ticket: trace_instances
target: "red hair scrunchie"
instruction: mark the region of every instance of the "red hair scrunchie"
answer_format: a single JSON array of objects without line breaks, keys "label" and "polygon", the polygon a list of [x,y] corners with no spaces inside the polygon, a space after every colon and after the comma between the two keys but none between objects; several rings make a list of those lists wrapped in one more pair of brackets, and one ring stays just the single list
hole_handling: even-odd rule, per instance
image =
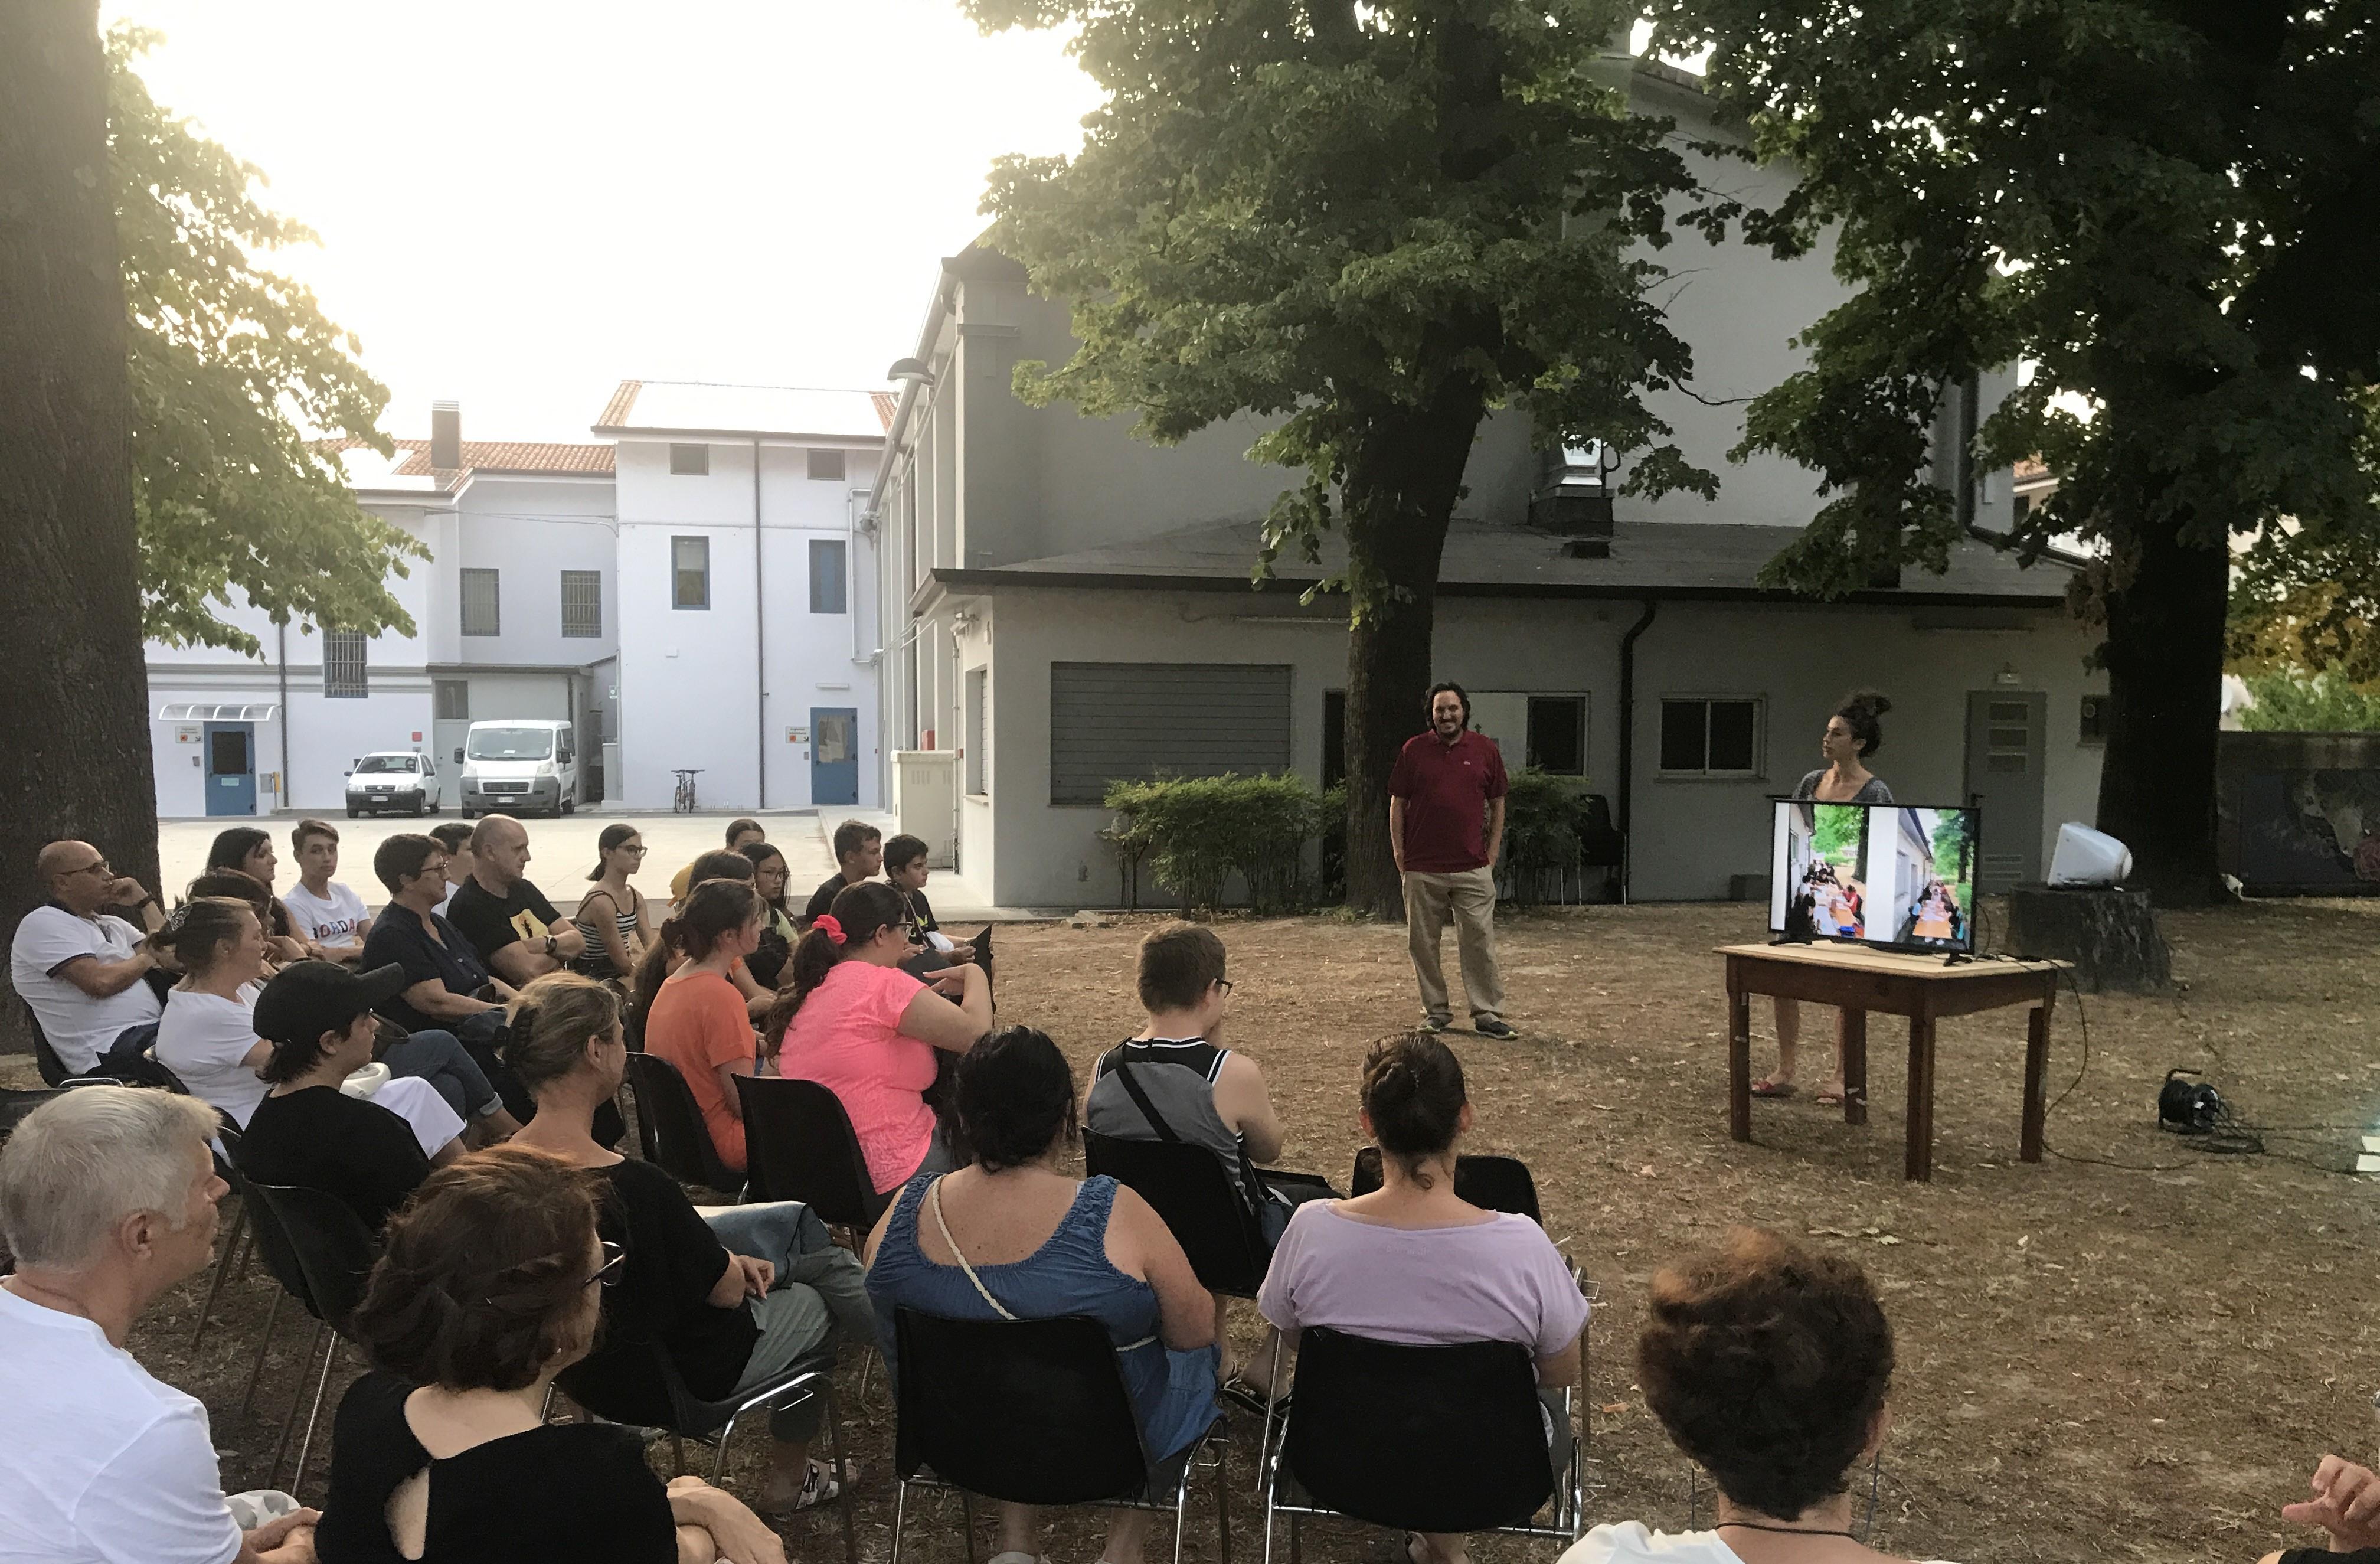
[{"label": "red hair scrunchie", "polygon": [[813,922],[813,927],[824,933],[832,945],[840,947],[846,943],[846,935],[838,920],[831,914],[822,914]]}]

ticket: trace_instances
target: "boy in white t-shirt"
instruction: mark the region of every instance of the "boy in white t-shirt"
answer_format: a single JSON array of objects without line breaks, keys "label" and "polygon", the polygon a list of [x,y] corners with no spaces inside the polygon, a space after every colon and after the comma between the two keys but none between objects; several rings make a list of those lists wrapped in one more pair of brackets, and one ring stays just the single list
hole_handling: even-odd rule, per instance
[{"label": "boy in white t-shirt", "polygon": [[291,834],[301,879],[281,897],[299,937],[307,941],[312,957],[352,965],[359,959],[371,920],[362,898],[348,886],[332,882],[339,861],[339,834],[334,826],[319,819],[301,821]]}]

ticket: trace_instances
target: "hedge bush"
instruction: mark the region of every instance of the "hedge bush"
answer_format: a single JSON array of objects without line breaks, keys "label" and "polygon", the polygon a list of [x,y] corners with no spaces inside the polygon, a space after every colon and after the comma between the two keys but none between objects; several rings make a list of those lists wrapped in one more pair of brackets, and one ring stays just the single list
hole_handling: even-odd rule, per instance
[{"label": "hedge bush", "polygon": [[1185,916],[1210,915],[1220,908],[1235,874],[1246,886],[1249,910],[1263,916],[1305,910],[1316,905],[1321,886],[1308,862],[1307,845],[1345,811],[1343,791],[1318,792],[1302,776],[1285,775],[1116,781],[1106,790],[1105,804],[1119,819],[1103,834],[1127,865],[1146,861],[1158,879],[1175,892]]},{"label": "hedge bush", "polygon": [[1532,904],[1544,870],[1576,866],[1584,850],[1589,796],[1573,781],[1530,767],[1511,775],[1507,785],[1503,868],[1516,905]]}]

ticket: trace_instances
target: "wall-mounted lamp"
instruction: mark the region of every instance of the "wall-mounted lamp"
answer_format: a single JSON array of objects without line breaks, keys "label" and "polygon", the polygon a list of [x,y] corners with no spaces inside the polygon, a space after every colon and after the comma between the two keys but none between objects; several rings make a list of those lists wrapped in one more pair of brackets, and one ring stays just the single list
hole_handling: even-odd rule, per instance
[{"label": "wall-mounted lamp", "polygon": [[904,358],[895,361],[886,373],[886,379],[895,383],[914,383],[929,387],[935,384],[935,376],[922,360],[915,358]]},{"label": "wall-mounted lamp", "polygon": [[2002,668],[1994,676],[1996,685],[2011,688],[2020,682],[2020,675],[2011,663],[2003,665]]}]

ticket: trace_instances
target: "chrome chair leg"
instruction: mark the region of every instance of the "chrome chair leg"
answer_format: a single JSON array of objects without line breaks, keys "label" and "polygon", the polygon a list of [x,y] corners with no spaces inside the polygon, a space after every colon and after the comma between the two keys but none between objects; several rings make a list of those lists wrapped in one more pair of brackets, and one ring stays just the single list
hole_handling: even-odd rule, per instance
[{"label": "chrome chair leg", "polygon": [[1220,1564],[1230,1564],[1231,1551],[1228,1473],[1228,1444],[1223,1441],[1216,1441],[1215,1498],[1218,1517]]},{"label": "chrome chair leg", "polygon": [[721,1486],[726,1462],[729,1441],[740,1412],[731,1415],[714,1436],[714,1453],[709,1481],[713,1487]]},{"label": "chrome chair leg", "polygon": [[963,1534],[965,1538],[968,1564],[977,1564],[977,1540],[974,1529],[971,1495],[965,1489],[959,1489],[963,1516]]},{"label": "chrome chair leg", "polygon": [[212,1282],[191,1340],[190,1350],[194,1353],[199,1350],[220,1295],[228,1278],[243,1261],[249,1238],[246,1205],[244,1202],[232,1218],[232,1228],[221,1258],[216,1263]]},{"label": "chrome chair leg", "polygon": [[905,1518],[905,1509],[909,1485],[906,1480],[896,1480],[896,1495],[895,1516],[892,1529],[891,1564],[900,1564]]},{"label": "chrome chair leg", "polygon": [[334,1333],[328,1341],[317,1387],[299,1447],[290,1491],[294,1495],[302,1491],[302,1481],[330,1376],[344,1339]]},{"label": "chrome chair leg", "polygon": [[1281,1337],[1275,1331],[1266,1407],[1263,1413],[1257,1469],[1257,1492],[1262,1493],[1268,1479],[1269,1457],[1271,1452],[1281,1362],[1284,1346]]},{"label": "chrome chair leg", "polygon": [[845,1457],[839,1409],[830,1377],[823,1381],[823,1398],[832,1453],[839,1487],[838,1507],[840,1510],[847,1564],[858,1564],[856,1536],[856,1489],[855,1474]]},{"label": "chrome chair leg", "polygon": [[272,1298],[262,1333],[240,1405],[238,1416],[243,1422],[250,1411],[262,1368],[276,1329],[278,1313],[286,1294],[276,1288]]},{"label": "chrome chair leg", "polygon": [[298,1411],[304,1403],[303,1380],[311,1371],[316,1352],[320,1350],[328,1326],[318,1322],[317,1329],[301,1362],[295,1383],[297,1387],[267,1472],[268,1485],[279,1471],[282,1458],[286,1452]]},{"label": "chrome chair leg", "polygon": [[671,1434],[674,1456],[673,1461],[674,1474],[685,1474],[686,1465],[683,1436],[674,1430]]}]

